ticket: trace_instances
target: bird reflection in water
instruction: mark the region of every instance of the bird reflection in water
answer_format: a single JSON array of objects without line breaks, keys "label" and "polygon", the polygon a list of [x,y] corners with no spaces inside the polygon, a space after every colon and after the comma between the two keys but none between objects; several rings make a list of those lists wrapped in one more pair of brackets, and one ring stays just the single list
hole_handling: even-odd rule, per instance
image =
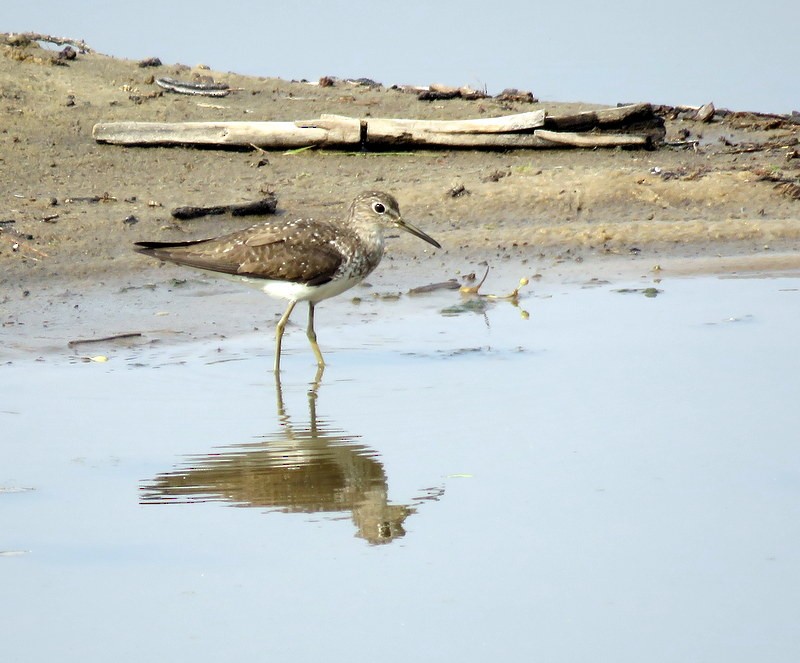
[{"label": "bird reflection in water", "polygon": [[317,419],[316,402],[322,374],[320,369],[308,394],[309,420],[307,428],[293,425],[284,405],[279,373],[275,373],[278,414],[281,430],[256,442],[220,447],[212,453],[189,457],[186,462],[174,470],[159,474],[141,487],[140,503],[145,504],[166,504],[217,501],[231,502],[236,506],[254,507],[287,513],[349,513],[357,528],[357,535],[372,544],[388,543],[405,535],[404,522],[421,502],[438,499],[443,492],[441,488],[427,489],[409,505],[389,503],[387,478],[377,453],[342,431],[330,427],[326,421]]}]

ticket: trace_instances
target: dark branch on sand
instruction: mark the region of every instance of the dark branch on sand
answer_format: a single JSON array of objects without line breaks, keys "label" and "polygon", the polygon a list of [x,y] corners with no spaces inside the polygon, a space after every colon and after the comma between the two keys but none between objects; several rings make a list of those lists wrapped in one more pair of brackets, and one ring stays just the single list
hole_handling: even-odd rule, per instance
[{"label": "dark branch on sand", "polygon": [[81,339],[73,340],[68,342],[68,347],[74,347],[78,345],[104,342],[120,340],[132,338],[137,338],[142,337],[142,333],[138,332],[132,332],[130,333],[123,333],[104,337],[89,339]]},{"label": "dark branch on sand", "polygon": [[266,197],[260,200],[245,203],[202,207],[198,206],[184,206],[176,208],[171,211],[171,215],[175,218],[181,220],[188,220],[210,215],[216,215],[229,213],[235,216],[266,215],[275,213],[277,206],[277,196],[273,193],[269,193]]}]

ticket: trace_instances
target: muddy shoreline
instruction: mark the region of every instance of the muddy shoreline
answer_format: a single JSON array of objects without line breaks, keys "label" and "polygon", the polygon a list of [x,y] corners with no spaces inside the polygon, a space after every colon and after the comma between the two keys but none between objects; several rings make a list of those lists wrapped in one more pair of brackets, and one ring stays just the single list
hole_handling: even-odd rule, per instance
[{"label": "muddy shoreline", "polygon": [[[330,113],[358,116],[448,119],[494,116],[545,108],[551,113],[589,110],[594,104],[454,99],[429,101],[386,87],[357,86],[337,81],[329,87],[171,65],[157,66],[157,75],[188,79],[197,72],[228,84],[237,91],[221,100],[164,93],[152,82],[154,69],[98,54],[82,53],[62,67],[40,58],[11,58],[7,49],[0,56],[0,100],[5,121],[0,137],[0,176],[3,182],[0,215],[0,300],[4,340],[22,349],[37,334],[46,341],[125,331],[125,318],[148,300],[120,301],[121,290],[155,285],[165,298],[152,300],[166,306],[173,278],[201,291],[208,285],[187,272],[161,267],[129,250],[133,241],[207,237],[251,224],[252,220],[223,215],[181,222],[170,217],[170,209],[185,205],[215,205],[248,202],[275,191],[279,214],[321,216],[340,214],[356,193],[374,188],[390,191],[399,199],[404,215],[442,243],[443,251],[430,252],[411,236],[391,241],[385,261],[370,281],[401,292],[424,283],[458,277],[490,265],[498,281],[490,287],[503,291],[520,275],[579,282],[593,278],[652,278],[692,273],[793,272],[800,269],[800,202],[780,183],[800,180],[799,127],[787,120],[743,114],[720,115],[709,123],[667,117],[667,141],[695,140],[693,147],[663,147],[655,151],[609,150],[430,151],[366,154],[311,150],[299,153],[163,148],[126,148],[94,143],[91,133],[95,123],[108,121],[295,120]],[[196,326],[203,327],[210,313],[199,305]],[[454,198],[449,192],[462,186],[464,194]]]}]

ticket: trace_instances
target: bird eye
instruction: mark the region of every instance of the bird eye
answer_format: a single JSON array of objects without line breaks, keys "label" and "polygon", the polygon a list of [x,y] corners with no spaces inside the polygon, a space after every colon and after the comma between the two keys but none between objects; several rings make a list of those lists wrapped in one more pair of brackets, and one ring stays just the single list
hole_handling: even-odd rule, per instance
[{"label": "bird eye", "polygon": [[379,202],[374,202],[372,206],[373,209],[376,213],[381,215],[385,213],[386,209],[385,205]]}]

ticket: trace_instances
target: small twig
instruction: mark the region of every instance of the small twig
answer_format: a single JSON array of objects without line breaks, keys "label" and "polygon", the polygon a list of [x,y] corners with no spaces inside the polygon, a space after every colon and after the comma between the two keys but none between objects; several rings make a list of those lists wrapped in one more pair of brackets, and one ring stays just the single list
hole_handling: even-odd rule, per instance
[{"label": "small twig", "polygon": [[700,142],[699,140],[677,140],[675,141],[665,141],[664,144],[666,147],[685,148],[691,148],[696,149]]},{"label": "small twig", "polygon": [[489,266],[487,265],[485,273],[483,277],[479,283],[474,286],[462,286],[459,291],[463,294],[479,294],[479,290],[485,281],[488,275],[489,271]]},{"label": "small twig", "polygon": [[282,155],[294,155],[299,154],[305,152],[309,150],[315,149],[319,146],[315,144],[313,145],[309,145],[298,148],[286,150]]},{"label": "small twig", "polygon": [[411,295],[424,294],[440,290],[454,290],[459,289],[459,285],[457,279],[451,279],[444,282],[433,283],[428,285],[416,287],[409,290],[407,294]]},{"label": "small twig", "polygon": [[141,332],[133,332],[131,333],[123,333],[105,337],[89,339],[81,339],[73,340],[68,342],[68,347],[74,347],[83,344],[88,344],[119,340],[123,339],[143,337]]},{"label": "small twig", "polygon": [[26,252],[31,252],[38,255],[41,258],[48,258],[49,255],[39,250],[20,239],[23,235],[17,231],[3,225],[0,229],[0,237],[6,240],[11,246],[12,251],[20,253],[22,256],[35,261],[40,260],[35,255],[31,255]]},{"label": "small twig", "polygon": [[492,300],[507,300],[511,301],[515,303],[518,301],[520,288],[527,285],[529,282],[527,278],[524,277],[520,279],[519,284],[512,292],[506,295],[492,295],[494,294],[482,295],[486,298]]},{"label": "small twig", "polygon": [[107,202],[116,202],[117,198],[105,192],[102,196],[97,195],[87,196],[77,196],[73,197],[69,196],[63,199],[65,203],[69,203],[86,202],[90,203]]},{"label": "small twig", "polygon": [[521,278],[517,287],[510,293],[506,295],[482,294],[479,291],[488,276],[489,268],[487,264],[486,272],[480,282],[474,286],[461,286],[460,291],[461,295],[476,295],[480,298],[493,301],[500,300],[507,300],[517,305],[519,298],[519,290],[524,286],[528,285],[529,281],[526,277]]}]

